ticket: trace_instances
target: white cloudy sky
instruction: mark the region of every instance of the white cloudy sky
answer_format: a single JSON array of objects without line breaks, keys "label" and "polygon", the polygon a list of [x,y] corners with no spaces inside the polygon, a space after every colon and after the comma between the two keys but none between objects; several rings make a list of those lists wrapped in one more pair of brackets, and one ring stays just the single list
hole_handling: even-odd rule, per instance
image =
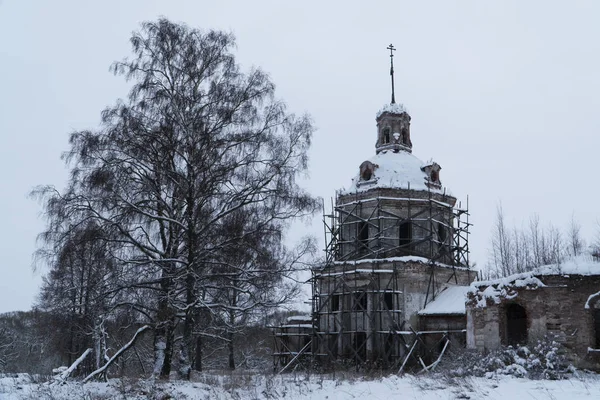
[{"label": "white cloudy sky", "polygon": [[[600,93],[600,2],[590,1],[315,1],[84,1],[0,0],[0,185],[0,208],[4,226],[0,231],[0,312],[30,308],[40,281],[40,273],[33,273],[31,267],[36,236],[43,228],[40,205],[26,195],[37,184],[64,185],[67,175],[59,154],[68,148],[67,137],[72,130],[96,127],[101,109],[127,94],[123,80],[108,73],[110,63],[129,55],[129,35],[142,21],[164,16],[202,29],[215,28],[234,32],[237,37],[239,61],[245,66],[257,65],[268,71],[292,111],[311,113],[318,128],[311,152],[311,177],[305,185],[315,194],[329,199],[337,188],[348,186],[360,163],[374,153],[376,111],[389,100],[389,59],[385,47],[392,42],[396,47],[396,99],[406,105],[412,116],[413,153],[424,161],[432,158],[443,166],[441,180],[460,200],[469,195],[473,226],[471,240],[472,259],[481,266],[485,263],[496,204],[501,200],[509,221],[519,224],[533,212],[564,227],[573,212],[582,223],[585,236],[593,236],[597,218],[597,171]],[[296,228],[295,236],[304,231],[322,235],[321,224]]]}]

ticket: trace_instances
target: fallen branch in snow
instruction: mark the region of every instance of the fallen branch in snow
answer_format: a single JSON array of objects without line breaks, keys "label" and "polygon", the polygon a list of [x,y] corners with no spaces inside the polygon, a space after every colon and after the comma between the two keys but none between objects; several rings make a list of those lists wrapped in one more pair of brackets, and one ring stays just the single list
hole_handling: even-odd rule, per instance
[{"label": "fallen branch in snow", "polygon": [[150,329],[150,325],[145,325],[138,329],[130,341],[127,343],[120,349],[107,361],[105,365],[88,375],[83,381],[84,383],[88,381],[97,376],[103,376],[106,380],[106,372],[109,366],[115,361],[126,351],[135,344],[135,342],[140,334],[149,329]]},{"label": "fallen branch in snow", "polygon": [[56,377],[56,382],[59,383],[64,383],[65,381],[70,375],[87,356],[92,350],[91,348],[88,348],[71,366]]}]

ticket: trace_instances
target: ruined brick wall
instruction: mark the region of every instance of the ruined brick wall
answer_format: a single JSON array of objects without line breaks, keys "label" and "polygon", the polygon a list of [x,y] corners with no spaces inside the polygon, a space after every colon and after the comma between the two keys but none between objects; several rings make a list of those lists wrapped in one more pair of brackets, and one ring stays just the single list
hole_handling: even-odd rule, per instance
[{"label": "ruined brick wall", "polygon": [[475,349],[482,352],[496,349],[501,346],[498,307],[474,308],[467,307],[467,348]]},{"label": "ruined brick wall", "polygon": [[479,308],[471,304],[467,305],[467,346],[482,351],[493,350],[507,343],[507,307],[511,304],[517,304],[525,308],[527,316],[527,339],[530,344],[535,344],[537,340],[549,334],[562,343],[576,363],[588,367],[593,367],[596,362],[593,354],[588,354],[588,348],[596,347],[596,333],[594,327],[593,309],[586,309],[585,304],[591,294],[600,291],[600,276],[558,275],[537,277],[546,285],[535,290],[516,289],[517,296],[511,299],[504,299],[498,304],[494,304]]}]

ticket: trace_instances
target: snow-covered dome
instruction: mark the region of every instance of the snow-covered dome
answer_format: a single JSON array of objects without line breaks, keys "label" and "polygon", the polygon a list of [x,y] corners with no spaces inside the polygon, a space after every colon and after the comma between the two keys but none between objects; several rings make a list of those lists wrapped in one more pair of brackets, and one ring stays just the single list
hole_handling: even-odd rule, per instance
[{"label": "snow-covered dome", "polygon": [[361,164],[361,170],[368,170],[367,174],[360,172],[353,178],[351,186],[346,190],[341,190],[339,194],[347,194],[364,191],[376,188],[392,188],[418,190],[430,190],[436,193],[442,193],[440,184],[436,174],[436,181],[432,182],[430,170],[434,169],[437,175],[440,166],[434,163],[426,164],[411,153],[404,151],[395,152],[391,151],[383,151]]},{"label": "snow-covered dome", "polygon": [[378,111],[376,115],[376,119],[377,119],[382,115],[387,112],[387,113],[396,114],[408,113],[408,112],[404,105],[397,103],[393,103],[389,104],[386,104]]}]

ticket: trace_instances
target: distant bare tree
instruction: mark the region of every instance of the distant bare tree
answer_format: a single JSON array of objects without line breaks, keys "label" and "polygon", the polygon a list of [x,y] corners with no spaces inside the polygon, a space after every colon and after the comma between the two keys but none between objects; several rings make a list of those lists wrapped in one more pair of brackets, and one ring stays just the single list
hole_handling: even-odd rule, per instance
[{"label": "distant bare tree", "polygon": [[550,223],[543,229],[540,223],[539,217],[536,213],[530,217],[527,228],[508,227],[505,222],[505,217],[501,204],[497,209],[496,219],[491,236],[491,248],[487,271],[484,271],[484,275],[490,278],[500,277],[532,270],[543,265],[560,264],[566,256],[579,255],[583,247],[583,240],[580,236],[580,227],[573,217],[567,235],[569,240],[566,246],[562,232]]},{"label": "distant bare tree", "polygon": [[[37,306],[41,310],[54,314],[57,327],[62,323],[62,333],[67,340],[63,342],[65,346],[61,349],[67,356],[66,364],[70,365],[86,349],[90,347],[94,349],[94,357],[96,362],[95,369],[100,366],[102,355],[106,348],[105,339],[106,333],[101,322],[115,297],[107,295],[115,289],[117,268],[114,256],[109,248],[110,241],[105,237],[101,228],[93,220],[78,225],[72,224],[52,227],[39,236],[44,246],[37,250],[36,256],[47,263],[50,269],[44,278]],[[88,362],[79,367],[81,372],[89,372],[94,366]]]},{"label": "distant bare tree", "polygon": [[530,267],[531,263],[531,251],[530,241],[525,231],[521,229],[514,227],[512,231],[512,248],[514,253],[512,258],[513,260],[513,265],[511,268],[515,273],[519,273],[527,271]]},{"label": "distant bare tree", "polygon": [[576,256],[580,255],[585,247],[585,242],[581,235],[581,227],[580,223],[576,220],[574,212],[571,217],[566,236],[567,240],[567,249],[566,251],[569,256]]},{"label": "distant bare tree", "polygon": [[7,366],[11,363],[15,361],[18,356],[17,347],[17,339],[15,333],[5,328],[0,328],[0,372],[6,372]]},{"label": "distant bare tree", "polygon": [[594,236],[590,242],[589,246],[589,250],[593,257],[597,258],[595,259],[600,259],[600,220],[596,220]]},{"label": "distant bare tree", "polygon": [[61,359],[52,342],[57,338],[53,335],[52,317],[36,310],[24,312],[20,311],[0,314],[0,372],[12,373],[19,372],[25,372],[35,374],[48,374],[52,368],[57,366]]},{"label": "distant bare tree", "polygon": [[543,264],[549,265],[550,264],[555,264],[559,265],[563,262],[564,256],[564,250],[565,248],[564,243],[563,236],[560,230],[552,225],[550,225],[546,233],[548,245],[547,250],[548,252]]},{"label": "distant bare tree", "polygon": [[530,264],[533,266],[539,266],[543,264],[544,252],[544,246],[545,248],[543,233],[541,227],[540,228],[539,215],[534,213],[529,220],[529,226],[530,244],[532,248],[532,254],[533,258]]},{"label": "distant bare tree", "polygon": [[496,211],[496,220],[493,228],[491,240],[491,264],[490,266],[492,274],[498,276],[506,276],[513,272],[513,244],[509,230],[506,226],[504,219],[504,212],[501,204],[498,204]]}]

